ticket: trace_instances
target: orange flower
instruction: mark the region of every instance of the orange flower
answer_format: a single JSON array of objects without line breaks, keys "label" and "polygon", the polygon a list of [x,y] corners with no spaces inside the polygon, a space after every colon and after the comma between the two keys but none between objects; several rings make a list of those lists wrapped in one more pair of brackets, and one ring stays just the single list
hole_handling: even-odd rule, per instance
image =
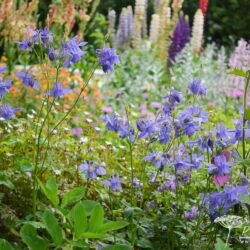
[{"label": "orange flower", "polygon": [[8,90],[12,93],[16,93],[17,91],[16,87],[12,87]]}]

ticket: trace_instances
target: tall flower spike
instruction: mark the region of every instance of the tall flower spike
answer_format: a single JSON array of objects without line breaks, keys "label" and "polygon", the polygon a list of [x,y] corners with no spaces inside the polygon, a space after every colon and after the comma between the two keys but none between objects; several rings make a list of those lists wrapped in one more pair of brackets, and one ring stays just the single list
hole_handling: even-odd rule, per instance
[{"label": "tall flower spike", "polygon": [[[245,71],[249,69],[250,67],[250,44],[247,43],[244,39],[240,39],[238,42],[237,46],[231,56],[229,60],[229,66],[232,68],[237,68]],[[242,96],[244,92],[245,80],[243,77],[231,75],[230,74],[229,78],[231,85],[228,91],[228,95],[232,97],[238,97]]]},{"label": "tall flower spike", "polygon": [[153,44],[157,43],[159,37],[160,23],[160,18],[158,14],[153,14],[152,17],[150,29],[150,40],[151,44]]},{"label": "tall flower spike", "polygon": [[200,0],[200,8],[202,11],[204,16],[206,16],[207,9],[208,5],[208,0]]},{"label": "tall flower spike", "polygon": [[135,10],[134,19],[134,26],[133,39],[132,43],[134,48],[138,47],[141,41],[142,36],[143,32],[143,28],[145,17],[146,0],[136,0]]},{"label": "tall flower spike", "polygon": [[202,9],[198,9],[194,17],[194,21],[192,31],[191,46],[194,52],[196,53],[200,53],[202,48],[203,40],[204,22],[204,16],[201,10]]},{"label": "tall flower spike", "polygon": [[169,51],[169,65],[171,65],[174,61],[176,56],[185,46],[189,41],[190,34],[190,30],[189,23],[185,21],[184,17],[180,16],[179,19],[178,23],[175,29],[172,37],[170,46]]}]

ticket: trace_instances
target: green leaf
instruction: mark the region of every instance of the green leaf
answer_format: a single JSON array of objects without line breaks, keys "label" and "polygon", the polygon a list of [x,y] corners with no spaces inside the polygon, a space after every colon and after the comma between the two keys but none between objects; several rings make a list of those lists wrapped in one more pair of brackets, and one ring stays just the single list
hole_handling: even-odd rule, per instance
[{"label": "green leaf", "polygon": [[46,187],[38,178],[37,180],[41,188],[48,199],[52,202],[54,206],[58,206],[59,202],[59,198],[57,192],[58,194],[56,179],[54,177],[50,177],[52,178],[49,178],[46,184]]},{"label": "green leaf", "polygon": [[216,243],[215,246],[215,250],[234,250],[229,246],[225,244],[227,243],[225,243],[219,238],[218,238]]},{"label": "green leaf", "polygon": [[87,225],[87,218],[85,210],[85,208],[82,203],[77,203],[79,204],[76,204],[72,210],[71,210],[69,215],[72,221],[73,221],[74,229],[74,235],[75,239],[80,239],[85,231],[86,231]]},{"label": "green leaf", "polygon": [[108,246],[101,249],[103,250],[131,250],[133,249],[129,246],[117,244],[118,245]]},{"label": "green leaf", "polygon": [[83,233],[83,238],[89,239],[93,239],[104,238],[107,236],[104,234],[95,233],[89,232],[85,232],[87,233]]},{"label": "green leaf", "polygon": [[63,197],[62,202],[62,207],[65,207],[82,199],[84,195],[85,191],[86,190],[82,187],[79,187],[75,188],[66,193]]},{"label": "green leaf", "polygon": [[246,73],[245,71],[235,68],[233,69],[228,73],[230,74],[238,76],[245,77],[246,79],[247,75],[247,71]]},{"label": "green leaf", "polygon": [[99,204],[98,202],[90,200],[85,200],[80,203],[85,207],[85,209],[86,215],[89,216],[91,215],[91,212],[96,205]]},{"label": "green leaf", "polygon": [[10,243],[4,239],[0,239],[0,250],[14,250],[14,249]]},{"label": "green leaf", "polygon": [[37,235],[37,233],[36,229],[32,226],[28,224],[25,224],[21,229],[20,234],[22,238],[25,243],[30,249],[31,250],[47,250],[48,246],[48,244],[44,239]]},{"label": "green leaf", "polygon": [[62,230],[59,226],[57,220],[53,214],[53,213],[47,210],[47,211],[44,212],[43,217],[43,221],[48,232],[57,246],[61,245],[62,241],[63,241],[63,237]]},{"label": "green leaf", "polygon": [[86,250],[84,249],[89,249],[89,244],[84,241],[85,240],[81,240],[79,241],[72,241],[68,242],[71,243],[69,245],[71,248],[69,249],[73,249],[72,248],[72,246],[80,248]]},{"label": "green leaf", "polygon": [[245,203],[249,205],[250,205],[250,196],[246,195],[239,195],[239,196],[243,201]]},{"label": "green leaf", "polygon": [[0,177],[0,185],[3,185],[9,188],[10,189],[14,189],[14,185],[5,175],[1,174]]},{"label": "green leaf", "polygon": [[120,229],[126,227],[129,223],[125,221],[112,221],[107,223],[106,223],[101,226],[98,228],[98,232],[103,233],[104,233]]},{"label": "green leaf", "polygon": [[103,225],[104,215],[103,207],[99,204],[97,204],[94,208],[91,213],[89,227],[89,231],[91,232],[95,232],[97,231],[99,227]]}]

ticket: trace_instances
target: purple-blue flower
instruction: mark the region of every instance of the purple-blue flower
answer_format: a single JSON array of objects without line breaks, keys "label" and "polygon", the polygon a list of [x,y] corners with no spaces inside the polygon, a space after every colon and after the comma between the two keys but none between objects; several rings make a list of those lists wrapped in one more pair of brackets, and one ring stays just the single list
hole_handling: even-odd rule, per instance
[{"label": "purple-blue flower", "polygon": [[205,195],[204,200],[204,204],[206,207],[210,217],[213,220],[220,216],[224,215],[228,212],[231,207],[238,203],[242,202],[240,198],[239,197],[240,194],[247,194],[248,190],[248,186],[234,186],[230,188],[226,186],[223,192],[219,192],[217,191],[207,195]]},{"label": "purple-blue flower", "polygon": [[145,138],[150,137],[154,135],[157,129],[157,125],[152,121],[149,119],[140,119],[136,121],[136,123],[137,127],[140,132],[139,136],[137,137],[140,138]]},{"label": "purple-blue flower", "polygon": [[42,44],[46,46],[47,46],[53,43],[53,35],[46,26],[45,28],[39,31]]},{"label": "purple-blue flower", "polygon": [[35,88],[33,89],[38,90],[39,88],[38,82],[27,72],[22,71],[20,72],[16,72],[15,74],[18,78],[22,80],[22,81],[25,86]]},{"label": "purple-blue flower", "polygon": [[143,158],[144,161],[149,161],[162,171],[164,168],[167,162],[167,155],[159,151],[155,152],[153,151],[150,155]]},{"label": "purple-blue flower", "polygon": [[118,132],[120,128],[121,122],[119,119],[118,115],[117,114],[113,114],[109,117],[110,116],[105,116],[104,119],[104,121],[108,122],[106,124],[106,128],[111,131],[116,132]]},{"label": "purple-blue flower", "polygon": [[188,88],[193,95],[205,95],[207,90],[203,87],[200,80],[198,79],[193,79],[188,87]]},{"label": "purple-blue flower", "polygon": [[227,162],[227,160],[225,156],[223,155],[217,155],[213,157],[214,164],[207,163],[207,164],[209,167],[209,174],[215,175],[217,176],[221,176],[228,175],[230,172],[230,167],[234,165],[234,163],[232,162]]},{"label": "purple-blue flower", "polygon": [[27,38],[24,38],[23,41],[19,42],[16,42],[19,44],[19,48],[24,51],[28,50],[32,51],[32,45],[31,41]]},{"label": "purple-blue flower", "polygon": [[7,93],[12,86],[11,81],[12,80],[8,80],[6,81],[4,83],[0,77],[0,100],[2,100],[3,96]]},{"label": "purple-blue flower", "polygon": [[67,57],[63,64],[64,67],[68,67],[70,64],[71,63],[76,63],[81,60],[81,59],[86,53],[86,51],[81,50],[80,46],[81,47],[84,46],[88,43],[83,41],[81,42],[77,42],[77,36],[73,37],[75,38],[70,39],[65,42],[62,42],[62,52],[60,53],[60,57]]},{"label": "purple-blue flower", "polygon": [[109,180],[105,180],[104,179],[103,184],[111,188],[111,190],[115,191],[116,190],[122,190],[121,182],[120,181],[119,176],[118,174],[114,174],[112,175],[111,175]]},{"label": "purple-blue flower", "polygon": [[119,134],[122,139],[126,138],[130,138],[128,139],[132,142],[136,141],[135,140],[135,135],[134,128],[128,123],[122,124],[121,122],[119,129]]},{"label": "purple-blue flower", "polygon": [[63,88],[61,83],[60,82],[57,82],[54,84],[54,88],[46,93],[48,94],[46,95],[51,95],[55,97],[53,98],[60,98],[64,96],[64,94],[66,94],[70,92],[70,89],[68,88]]},{"label": "purple-blue flower", "polygon": [[106,169],[100,164],[95,164],[91,161],[87,162],[85,160],[83,164],[79,166],[79,170],[83,172],[87,173],[87,178],[90,179],[95,179],[98,177],[96,176],[101,176],[106,175]]},{"label": "purple-blue flower", "polygon": [[164,123],[160,128],[159,135],[159,140],[160,144],[166,144],[170,142],[171,135],[171,131],[172,131],[171,127],[168,123]]},{"label": "purple-blue flower", "polygon": [[99,62],[102,66],[103,70],[105,73],[109,71],[113,71],[114,69],[114,65],[119,63],[120,62],[119,57],[116,53],[116,49],[112,48],[107,48],[105,43],[103,49],[98,49],[97,48],[96,55],[99,59]]},{"label": "purple-blue flower", "polygon": [[7,70],[7,66],[3,66],[1,67],[0,68],[0,74],[1,74],[5,71]]},{"label": "purple-blue flower", "polygon": [[19,110],[21,110],[21,108],[13,108],[7,103],[6,103],[0,106],[0,117],[2,117],[6,120],[8,120],[14,118],[15,118],[15,112]]},{"label": "purple-blue flower", "polygon": [[186,211],[184,212],[184,216],[187,220],[191,220],[192,221],[196,219],[198,212],[198,208],[194,206],[193,206],[190,211]]}]

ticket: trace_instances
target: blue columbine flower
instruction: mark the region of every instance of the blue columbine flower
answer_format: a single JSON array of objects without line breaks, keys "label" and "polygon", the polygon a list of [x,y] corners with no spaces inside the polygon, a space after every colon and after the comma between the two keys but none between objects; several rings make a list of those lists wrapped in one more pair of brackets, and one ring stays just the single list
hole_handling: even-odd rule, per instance
[{"label": "blue columbine flower", "polygon": [[63,88],[61,83],[60,82],[57,82],[54,84],[54,88],[46,93],[48,94],[46,95],[51,95],[55,97],[53,98],[60,98],[64,96],[64,94],[66,94],[70,92],[70,89],[68,88]]},{"label": "blue columbine flower", "polygon": [[152,121],[149,119],[140,119],[136,121],[136,124],[138,129],[141,133],[139,134],[138,138],[145,138],[150,137],[154,135],[155,135],[156,132],[158,128],[157,129],[157,124]]},{"label": "blue columbine flower", "polygon": [[54,61],[56,57],[56,56],[55,52],[53,48],[49,48],[48,51],[48,56],[50,60],[50,61]]},{"label": "blue columbine flower", "polygon": [[111,190],[115,191],[116,190],[122,190],[121,182],[120,181],[119,176],[118,174],[114,174],[112,175],[111,175],[109,180],[105,180],[104,179],[103,184],[111,188]]},{"label": "blue columbine flower", "polygon": [[186,211],[184,212],[184,216],[187,220],[191,220],[192,221],[196,219],[198,212],[198,208],[195,206],[193,206],[190,211]]},{"label": "blue columbine flower", "polygon": [[198,79],[193,79],[188,87],[188,88],[193,95],[206,95],[207,90],[202,86],[200,80]]},{"label": "blue columbine flower", "polygon": [[157,152],[151,151],[153,152],[149,155],[143,158],[144,161],[149,161],[162,171],[164,168],[167,162],[167,155],[159,151],[155,151]]},{"label": "blue columbine flower", "polygon": [[31,87],[37,90],[39,89],[39,86],[37,81],[27,72],[22,71],[20,72],[16,72],[15,74],[18,78],[22,80],[23,84],[28,87]]},{"label": "blue columbine flower", "polygon": [[2,100],[3,96],[7,93],[10,88],[12,87],[11,80],[9,80],[5,81],[4,83],[0,77],[0,100]]},{"label": "blue columbine flower", "polygon": [[23,41],[19,42],[16,42],[19,44],[19,48],[24,51],[28,50],[32,51],[32,45],[31,41],[27,38],[26,37]]},{"label": "blue columbine flower", "polygon": [[62,44],[62,51],[59,56],[62,57],[68,57],[64,62],[63,66],[66,67],[67,67],[71,64],[69,63],[76,63],[81,60],[81,59],[86,53],[86,51],[81,50],[80,46],[81,47],[84,46],[88,43],[83,41],[78,43],[77,42],[77,36],[76,36],[73,38],[68,40],[64,43],[63,41]]},{"label": "blue columbine flower", "polygon": [[103,70],[105,73],[109,71],[113,71],[114,69],[114,65],[119,63],[120,62],[119,57],[116,53],[116,49],[112,48],[107,48],[105,43],[103,49],[98,49],[97,48],[96,55],[99,59],[99,62],[102,66]]},{"label": "blue columbine flower", "polygon": [[44,29],[39,31],[40,35],[40,37],[42,44],[46,47],[52,44],[53,42],[53,35],[46,26]]},{"label": "blue columbine flower", "polygon": [[121,122],[119,119],[118,115],[116,114],[112,114],[112,116],[108,117],[110,116],[105,116],[104,119],[104,121],[108,122],[106,124],[106,128],[111,131],[116,132],[118,132],[120,130]]},{"label": "blue columbine flower", "polygon": [[4,67],[0,67],[0,74],[1,74],[5,71],[7,70],[7,66],[2,66]]},{"label": "blue columbine flower", "polygon": [[79,170],[83,172],[87,173],[87,178],[90,179],[96,179],[98,175],[99,176],[102,176],[107,174],[106,169],[100,164],[95,164],[91,161],[87,162],[85,160],[83,164],[79,166]]},{"label": "blue columbine flower", "polygon": [[159,133],[159,140],[160,144],[166,144],[170,142],[171,135],[171,131],[172,131],[171,127],[168,123],[164,123],[161,127]]},{"label": "blue columbine flower", "polygon": [[209,165],[209,170],[208,170],[210,174],[218,176],[222,176],[227,175],[230,173],[230,167],[234,165],[234,163],[232,162],[227,162],[226,156],[224,155],[217,155],[213,157],[214,164],[207,163],[208,167]]},{"label": "blue columbine flower", "polygon": [[136,141],[135,140],[135,132],[133,127],[128,123],[122,124],[121,122],[119,129],[119,134],[122,139],[126,138],[130,138],[128,139],[132,142]]},{"label": "blue columbine flower", "polygon": [[231,207],[243,201],[238,197],[241,194],[247,194],[248,190],[248,186],[234,186],[230,188],[226,186],[223,192],[219,192],[217,191],[210,194],[206,195],[204,200],[204,204],[206,207],[210,217],[213,220],[220,216],[224,215],[228,212]]},{"label": "blue columbine flower", "polygon": [[15,112],[19,110],[21,110],[21,108],[13,108],[7,103],[6,103],[0,106],[0,117],[2,117],[6,120],[8,120],[14,118],[15,118]]}]

